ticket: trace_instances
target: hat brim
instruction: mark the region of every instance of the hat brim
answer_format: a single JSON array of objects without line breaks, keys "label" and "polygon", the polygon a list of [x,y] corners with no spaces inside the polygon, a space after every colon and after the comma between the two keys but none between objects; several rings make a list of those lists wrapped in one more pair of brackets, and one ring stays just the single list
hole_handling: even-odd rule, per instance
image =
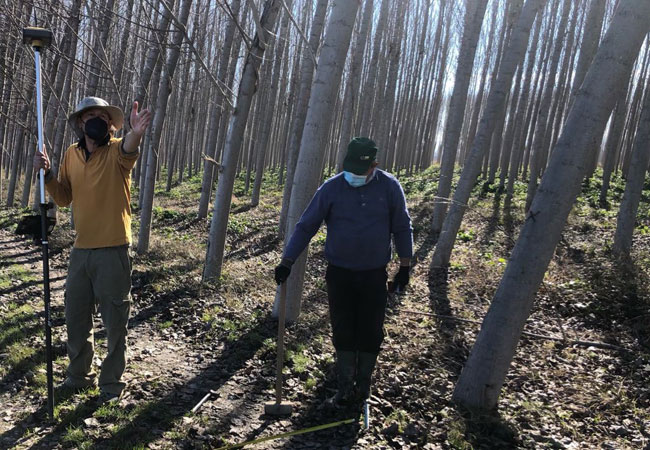
[{"label": "hat brim", "polygon": [[84,134],[83,130],[79,127],[77,119],[85,112],[91,109],[100,109],[106,112],[109,116],[112,124],[115,128],[117,130],[121,129],[124,123],[124,115],[121,109],[117,107],[108,105],[108,106],[93,105],[71,114],[68,118],[68,123],[78,136],[82,137]]},{"label": "hat brim", "polygon": [[351,159],[345,158],[343,164],[343,170],[358,175],[362,175],[366,174],[372,165],[376,160],[375,158],[370,159],[367,161],[349,160]]}]

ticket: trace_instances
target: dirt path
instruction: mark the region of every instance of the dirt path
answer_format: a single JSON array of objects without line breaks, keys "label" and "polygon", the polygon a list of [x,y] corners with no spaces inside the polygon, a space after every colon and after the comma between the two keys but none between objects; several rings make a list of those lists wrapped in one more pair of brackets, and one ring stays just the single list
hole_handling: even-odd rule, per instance
[{"label": "dirt path", "polygon": [[[283,433],[295,427],[292,421],[263,416],[264,403],[273,400],[273,353],[269,345],[275,338],[274,322],[267,318],[257,320],[246,333],[223,341],[209,335],[210,327],[191,321],[198,318],[189,312],[198,305],[203,310],[207,300],[178,295],[161,300],[160,296],[148,297],[141,288],[138,278],[146,275],[134,271],[134,299],[129,329],[129,365],[124,377],[129,386],[118,407],[129,413],[128,417],[115,411],[109,411],[106,417],[97,418],[99,409],[95,403],[96,391],[57,403],[57,424],[49,426],[44,414],[44,367],[41,356],[29,368],[5,374],[1,383],[0,448],[39,448],[73,447],[77,444],[69,431],[76,423],[86,437],[91,437],[98,448],[130,447],[128,443],[137,438],[140,433],[148,434],[147,444],[148,448],[166,448],[206,442],[222,442],[215,437],[223,433],[231,440],[246,441],[261,433],[265,435]],[[26,305],[38,313],[42,307],[41,248],[0,228],[2,268],[6,273],[20,272],[22,279],[16,277],[10,287],[2,290],[2,309],[9,309],[9,305]],[[65,328],[63,316],[63,289],[69,250],[53,249],[50,263],[52,298],[53,337],[56,359],[54,366],[55,385],[63,380],[65,367]],[[103,342],[104,333],[100,318],[95,317],[96,347],[95,365],[99,364],[104,353]],[[36,351],[44,354],[44,340],[40,331],[33,330],[27,341]],[[211,390],[212,395],[196,415],[189,414],[190,409]],[[34,371],[40,375],[40,389],[33,393]],[[318,441],[306,440],[305,448],[319,447]],[[112,429],[114,422],[122,422],[121,432],[115,433]],[[298,386],[296,380],[288,379],[286,390]],[[257,448],[276,448],[277,443],[270,443]],[[306,408],[296,404],[296,415]],[[261,351],[265,360],[256,359],[256,353]],[[176,436],[182,436],[183,445],[175,440]],[[337,448],[344,444],[333,444]]]},{"label": "dirt path", "polygon": [[[193,203],[182,195],[159,208],[154,217],[155,238],[150,252],[134,263],[126,394],[115,407],[98,406],[96,390],[57,399],[54,425],[45,418],[40,248],[14,236],[8,228],[0,228],[0,448],[213,448],[310,428],[352,418],[354,423],[257,444],[255,449],[482,448],[646,448],[650,443],[650,392],[646,383],[650,372],[647,267],[623,274],[600,244],[611,232],[611,224],[581,216],[571,223],[551,265],[525,330],[535,333],[611,343],[631,350],[622,352],[525,337],[521,340],[501,397],[498,416],[477,417],[457,409],[449,399],[479,327],[471,322],[483,319],[506,262],[518,223],[499,223],[498,205],[489,200],[469,211],[449,272],[430,274],[426,263],[432,249],[424,231],[430,218],[429,202],[420,198],[412,201],[417,259],[407,294],[391,300],[387,314],[386,337],[374,379],[370,430],[362,429],[357,409],[329,411],[320,405],[335,392],[334,367],[323,278],[325,267],[320,240],[309,259],[301,319],[287,329],[287,353],[284,377],[286,398],[295,405],[293,414],[285,419],[263,415],[264,403],[274,400],[276,323],[270,316],[274,293],[273,266],[280,258],[280,243],[273,237],[280,203],[267,203],[256,209],[234,208],[223,279],[214,287],[201,286],[200,277],[207,224],[194,220]],[[63,380],[66,362],[63,287],[72,233],[64,223],[50,236],[56,383]],[[103,355],[103,328],[96,318],[97,364]],[[650,260],[649,239],[637,242],[639,260]],[[194,415],[189,411],[209,392],[211,396]],[[467,322],[447,320],[445,316],[471,320]]]}]

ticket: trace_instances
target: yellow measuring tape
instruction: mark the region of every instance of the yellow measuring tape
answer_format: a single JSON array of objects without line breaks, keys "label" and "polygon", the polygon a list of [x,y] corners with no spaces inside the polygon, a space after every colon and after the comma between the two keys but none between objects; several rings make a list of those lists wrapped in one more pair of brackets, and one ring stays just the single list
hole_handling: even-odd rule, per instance
[{"label": "yellow measuring tape", "polygon": [[316,426],[300,430],[270,436],[256,439],[237,444],[233,444],[220,447],[216,450],[222,450],[238,448],[242,447],[246,445],[250,445],[272,440],[289,437],[293,436],[321,430],[351,423],[355,421],[353,417],[352,419],[348,419],[323,425]]}]

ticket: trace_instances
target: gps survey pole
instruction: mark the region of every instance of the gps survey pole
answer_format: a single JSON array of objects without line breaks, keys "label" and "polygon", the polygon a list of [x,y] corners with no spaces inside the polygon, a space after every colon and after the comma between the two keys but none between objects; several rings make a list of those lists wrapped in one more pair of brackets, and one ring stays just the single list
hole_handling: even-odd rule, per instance
[{"label": "gps survey pole", "polygon": [[[40,181],[41,242],[42,246],[43,272],[45,315],[45,325],[47,372],[47,388],[48,400],[47,404],[49,419],[53,420],[54,413],[53,388],[53,357],[51,337],[50,294],[49,265],[49,257],[47,231],[48,226],[47,209],[45,194],[45,176],[44,169],[40,169],[39,173]],[[43,28],[29,27],[23,29],[23,42],[32,46],[35,54],[36,94],[38,137],[38,151],[43,152],[44,147],[42,97],[41,72],[41,52],[52,42],[52,32]]]}]

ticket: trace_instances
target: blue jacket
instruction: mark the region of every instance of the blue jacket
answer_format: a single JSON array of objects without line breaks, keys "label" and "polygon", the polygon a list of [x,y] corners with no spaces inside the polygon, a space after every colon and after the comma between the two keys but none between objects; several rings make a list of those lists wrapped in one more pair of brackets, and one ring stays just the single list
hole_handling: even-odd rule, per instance
[{"label": "blue jacket", "polygon": [[325,256],[328,262],[336,266],[352,270],[368,270],[383,267],[391,260],[391,235],[393,236],[397,252],[400,257],[412,257],[412,233],[411,220],[407,210],[405,196],[401,186],[395,177],[384,171],[376,169],[373,178],[366,185],[356,188],[351,187],[341,173],[329,179],[318,189],[296,225],[293,233],[285,249],[284,258],[295,261],[318,230],[324,220],[327,226],[327,236],[325,246]]}]

